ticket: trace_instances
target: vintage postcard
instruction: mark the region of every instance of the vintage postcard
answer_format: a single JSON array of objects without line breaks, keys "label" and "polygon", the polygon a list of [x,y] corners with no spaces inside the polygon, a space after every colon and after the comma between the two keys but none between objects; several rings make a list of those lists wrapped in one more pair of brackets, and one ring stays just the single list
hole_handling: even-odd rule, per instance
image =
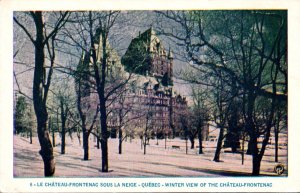
[{"label": "vintage postcard", "polygon": [[300,173],[298,150],[299,122],[297,117],[299,83],[297,61],[299,22],[299,3],[293,0],[285,1],[194,1],[184,2],[179,0],[149,1],[128,0],[104,1],[5,1],[1,0],[1,89],[0,192],[300,192],[300,186],[297,182]]}]

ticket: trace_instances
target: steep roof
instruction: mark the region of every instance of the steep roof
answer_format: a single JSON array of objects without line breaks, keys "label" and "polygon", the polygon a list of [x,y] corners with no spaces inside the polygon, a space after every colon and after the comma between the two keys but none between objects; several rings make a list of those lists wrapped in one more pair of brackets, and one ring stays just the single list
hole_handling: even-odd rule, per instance
[{"label": "steep roof", "polygon": [[159,52],[159,54],[164,55],[166,55],[166,51],[161,41],[157,36],[155,32],[151,26],[150,28],[143,33],[138,37],[136,37],[145,41],[148,48],[151,53]]},{"label": "steep roof", "polygon": [[163,56],[167,57],[170,59],[174,58],[173,57],[171,51],[167,52],[163,45],[161,41],[157,36],[155,32],[151,26],[149,29],[140,34],[132,40],[128,48],[121,61],[127,71],[131,71],[135,72],[139,74],[146,75],[150,70],[151,68],[149,60],[152,58],[154,54],[158,54],[159,56]]}]

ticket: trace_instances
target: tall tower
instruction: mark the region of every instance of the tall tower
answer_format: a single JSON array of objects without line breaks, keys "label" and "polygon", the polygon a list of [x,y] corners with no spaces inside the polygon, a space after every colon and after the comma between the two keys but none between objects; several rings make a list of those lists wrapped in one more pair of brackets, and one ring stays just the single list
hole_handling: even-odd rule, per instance
[{"label": "tall tower", "polygon": [[149,75],[157,78],[161,80],[164,86],[172,84],[173,71],[173,56],[170,50],[167,52],[163,45],[161,41],[157,36],[155,32],[152,27],[147,30],[132,40],[125,54],[122,58],[122,63],[125,67],[125,70],[139,74],[144,75]]}]

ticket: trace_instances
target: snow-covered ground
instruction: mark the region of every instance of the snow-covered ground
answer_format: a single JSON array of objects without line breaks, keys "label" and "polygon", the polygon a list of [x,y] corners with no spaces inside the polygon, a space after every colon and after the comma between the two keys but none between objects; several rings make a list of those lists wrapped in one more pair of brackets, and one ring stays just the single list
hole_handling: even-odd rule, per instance
[{"label": "snow-covered ground", "polygon": [[[146,176],[150,177],[169,176],[246,176],[251,174],[252,168],[252,157],[245,154],[245,161],[243,166],[241,154],[225,153],[223,149],[220,158],[222,162],[216,162],[212,161],[214,154],[215,148],[209,146],[204,149],[204,154],[201,155],[197,154],[198,149],[188,149],[188,154],[186,154],[185,145],[185,141],[178,139],[168,139],[166,150],[164,140],[159,140],[157,145],[157,140],[150,140],[150,145],[147,145],[147,152],[145,156],[139,139],[133,139],[132,142],[126,141],[123,142],[123,154],[118,154],[118,139],[109,139],[109,173],[101,173],[101,149],[97,149],[95,140],[90,136],[90,158],[87,162],[83,160],[83,149],[78,140],[74,135],[73,140],[66,136],[66,152],[64,155],[60,154],[60,139],[58,135],[56,138],[56,145],[54,149],[55,154],[56,168],[55,176],[64,177],[89,177],[97,176],[106,177],[121,177],[125,176],[132,177],[139,177]],[[33,144],[30,144],[28,138],[18,136],[14,136],[14,177],[43,177],[43,165],[42,160],[38,152],[40,148],[37,137],[33,137]],[[268,176],[278,176],[273,171],[276,164],[274,161],[274,149],[269,148],[266,152],[261,165],[261,174]],[[287,149],[279,149],[279,161],[284,165],[286,170],[283,175],[287,175]],[[172,148],[172,146],[179,146],[179,149]],[[196,141],[195,146],[199,146]]]}]

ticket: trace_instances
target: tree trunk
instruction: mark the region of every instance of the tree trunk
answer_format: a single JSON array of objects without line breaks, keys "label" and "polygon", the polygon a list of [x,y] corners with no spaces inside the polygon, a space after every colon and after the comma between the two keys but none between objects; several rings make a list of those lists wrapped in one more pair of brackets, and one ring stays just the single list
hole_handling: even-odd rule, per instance
[{"label": "tree trunk", "polygon": [[[106,80],[107,60],[107,56],[108,54],[106,50],[106,46],[107,40],[106,32],[104,29],[100,34],[102,38],[102,52],[101,56],[97,56],[93,34],[90,34],[91,40],[91,49],[92,55],[91,53],[95,74],[94,72],[94,77],[96,81],[97,92],[100,105],[100,116],[101,134],[101,138],[102,168],[102,172],[108,172],[108,136],[109,138],[107,127],[107,117],[105,89]],[[97,60],[97,57],[103,58],[101,60],[100,68],[99,68]],[[91,11],[90,13],[90,18],[91,16]]]},{"label": "tree trunk", "polygon": [[275,162],[278,162],[278,146],[279,148],[278,143],[279,137],[279,133],[275,128]]},{"label": "tree trunk", "polygon": [[267,122],[267,124],[265,136],[264,140],[262,142],[262,146],[259,151],[257,146],[257,140],[254,141],[254,144],[256,144],[256,146],[252,146],[256,149],[255,150],[254,152],[258,155],[252,160],[256,160],[252,163],[257,162],[253,167],[253,171],[252,175],[259,175],[260,169],[260,167],[261,161],[263,157],[267,146],[269,141],[270,137],[274,114],[275,105],[275,101],[273,98],[271,110],[269,117],[270,116]]},{"label": "tree trunk", "polygon": [[[82,125],[81,125],[83,137],[83,149],[84,151],[83,160],[88,160],[89,158],[89,136],[90,132],[88,130],[87,132],[86,121],[86,114],[83,112],[82,107],[82,86],[82,82],[83,76],[84,75],[80,74],[80,76],[75,79],[78,85],[78,89],[76,93],[77,95],[77,110],[78,110]],[[98,136],[97,138],[97,147],[99,150]],[[79,132],[78,136],[79,144],[80,142],[80,134]],[[98,127],[97,129],[97,136],[98,134]],[[95,140],[95,135],[94,138]],[[81,71],[79,72],[81,73]]]},{"label": "tree trunk", "polygon": [[246,153],[248,155],[252,155],[252,147],[250,142],[248,142],[248,145]]},{"label": "tree trunk", "polygon": [[169,110],[168,108],[169,112],[169,122],[172,132],[172,137],[174,140],[175,136],[175,132],[176,134],[175,127],[173,121],[173,102],[172,93],[172,89],[171,87],[170,97]]},{"label": "tree trunk", "polygon": [[88,160],[89,158],[89,134],[86,130],[85,128],[85,131],[83,133],[83,142],[84,156],[83,160]]},{"label": "tree trunk", "polygon": [[199,154],[203,154],[203,150],[202,139],[202,133],[200,129],[198,133],[199,149]]},{"label": "tree trunk", "polygon": [[144,138],[144,156],[146,154],[146,150],[147,140],[147,135],[145,133]]},{"label": "tree trunk", "polygon": [[60,101],[61,115],[61,128],[62,126],[61,135],[62,135],[61,142],[61,154],[65,154],[65,143],[66,127],[66,120],[67,114],[66,109],[64,109],[63,99],[61,97]]},{"label": "tree trunk", "polygon": [[119,154],[122,154],[122,140],[119,139]]},{"label": "tree trunk", "polygon": [[[257,144],[255,149],[255,147],[252,148],[254,148],[254,151],[252,152],[257,152],[257,153],[253,153],[252,155],[252,165],[253,163],[252,172],[252,176],[259,176],[260,172],[260,165],[261,161],[260,159],[257,151],[258,151],[257,146]],[[253,145],[254,147],[255,145]]]},{"label": "tree trunk", "polygon": [[[56,119],[57,131],[59,135],[60,133],[59,122],[59,108],[57,108],[56,113]],[[60,135],[60,136],[61,136],[62,135]]]},{"label": "tree trunk", "polygon": [[258,176],[260,173],[260,160],[258,150],[257,144],[258,146],[258,144],[256,136],[252,134],[250,137],[250,141],[249,142],[251,146],[252,154],[252,175],[254,176]]},{"label": "tree trunk", "polygon": [[215,155],[213,161],[218,162],[220,161],[220,155],[222,147],[223,137],[224,128],[222,127],[221,126],[219,136],[218,138],[216,150]]},{"label": "tree trunk", "polygon": [[195,140],[194,137],[190,137],[191,147],[191,149],[194,149]]},{"label": "tree trunk", "polygon": [[50,118],[49,122],[50,120],[50,124],[48,124],[52,126],[48,129],[51,129],[52,133],[52,140],[53,146],[54,148],[56,144],[55,143],[55,137],[54,128],[52,124],[52,120]]},{"label": "tree trunk", "polygon": [[186,154],[188,154],[188,139],[189,138],[185,137],[185,141],[186,149]]},{"label": "tree trunk", "polygon": [[243,134],[242,145],[242,165],[244,165],[244,153],[245,139],[245,134]]},{"label": "tree trunk", "polygon": [[55,163],[53,154],[53,150],[49,135],[46,125],[47,124],[38,123],[38,133],[39,141],[41,146],[41,150],[39,152],[42,157],[44,164],[44,175],[47,176],[51,176],[54,174],[55,170]]},{"label": "tree trunk", "polygon": [[80,147],[81,145],[81,137],[79,132],[77,130],[77,136],[79,144]]},{"label": "tree trunk", "polygon": [[278,152],[279,144],[278,146],[279,134],[279,129],[280,125],[279,127],[280,120],[280,116],[278,114],[276,122],[276,126],[274,128],[274,132],[275,140],[274,138],[275,142],[274,141],[275,145],[275,162],[278,162]]},{"label": "tree trunk", "polygon": [[228,139],[229,138],[228,142],[229,141],[230,148],[231,146],[232,153],[236,153],[238,149],[239,145],[239,141],[238,130],[236,127],[236,124],[231,124],[233,123],[229,124],[229,128],[232,127],[232,128],[227,135],[226,139],[227,138]]},{"label": "tree trunk", "polygon": [[123,139],[122,130],[123,129],[119,128],[119,137],[118,135],[119,139],[119,154],[122,154],[122,143]]},{"label": "tree trunk", "polygon": [[55,172],[55,163],[53,153],[53,148],[51,143],[47,126],[48,116],[45,97],[43,93],[43,84],[45,80],[44,73],[44,60],[45,56],[44,51],[44,30],[42,12],[35,12],[36,37],[35,44],[34,43],[35,49],[35,65],[33,83],[33,98],[34,108],[37,120],[37,130],[39,141],[41,148],[39,152],[43,160],[44,164],[44,176],[52,176]]},{"label": "tree trunk", "polygon": [[96,127],[96,132],[97,134],[96,139],[97,149],[100,149],[100,136],[99,138],[100,134],[99,129],[100,128]]},{"label": "tree trunk", "polygon": [[108,172],[108,145],[107,140],[108,139],[104,140],[102,138],[101,143],[102,159],[102,172]]},{"label": "tree trunk", "polygon": [[253,163],[252,176],[259,176],[260,172],[260,163],[261,163],[259,159],[258,159],[256,155],[254,158],[253,156],[253,161],[252,165]]},{"label": "tree trunk", "polygon": [[167,137],[166,133],[164,137],[165,139],[165,150],[167,147]]},{"label": "tree trunk", "polygon": [[101,107],[100,106],[101,120],[101,131],[102,135],[101,142],[102,162],[102,172],[108,172],[108,134],[106,122],[106,109],[105,111],[101,110],[103,108]]},{"label": "tree trunk", "polygon": [[65,154],[65,127],[62,126],[61,137],[62,135],[61,140],[61,154]]},{"label": "tree trunk", "polygon": [[29,130],[30,134],[30,144],[32,144],[32,128],[30,126],[30,132]]},{"label": "tree trunk", "polygon": [[102,172],[108,172],[108,138],[107,123],[107,119],[105,102],[104,95],[104,89],[103,92],[100,96],[100,114],[101,132],[102,136],[101,141],[102,162]]}]

